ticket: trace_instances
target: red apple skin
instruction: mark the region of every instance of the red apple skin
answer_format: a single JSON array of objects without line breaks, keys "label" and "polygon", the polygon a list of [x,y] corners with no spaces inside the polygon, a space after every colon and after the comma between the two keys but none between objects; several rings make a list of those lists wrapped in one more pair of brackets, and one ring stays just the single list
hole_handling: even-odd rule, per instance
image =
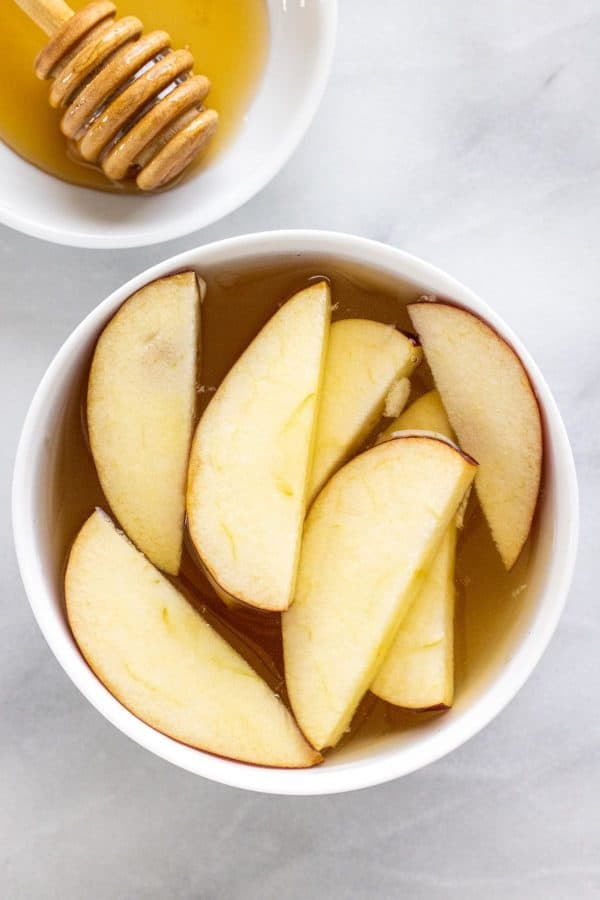
[{"label": "red apple skin", "polygon": [[[532,528],[542,482],[544,455],[544,428],[541,407],[529,374],[515,349],[493,326],[458,303],[444,300],[409,304],[408,311],[419,335],[438,390],[462,448],[477,458],[480,466],[475,484],[483,510],[506,569],[510,570],[518,558]],[[497,415],[497,429],[473,428],[473,417],[466,408],[460,409],[459,392],[448,372],[453,365],[457,385],[461,373],[469,363],[469,355],[476,359],[475,369],[479,369],[478,378],[463,379],[462,392],[464,402],[464,384],[482,384],[481,397],[487,393],[502,412]],[[454,327],[452,353],[456,356],[451,365],[443,362],[443,349],[428,312],[434,310],[445,316],[447,328]],[[520,429],[522,454],[515,453],[512,471],[505,458],[503,467],[494,463],[502,458],[502,435],[508,435],[507,422],[514,433]],[[491,358],[496,368],[494,379],[486,378],[488,372],[485,367]],[[510,386],[510,390],[502,390],[499,385],[501,379]],[[510,393],[512,408],[505,401]],[[481,353],[481,346],[486,345],[487,353]],[[470,353],[476,346],[479,354]],[[510,509],[511,505],[519,510],[515,513]],[[494,468],[498,473],[494,484]],[[486,408],[482,398],[479,405]],[[449,315],[453,311],[459,315]]]}]

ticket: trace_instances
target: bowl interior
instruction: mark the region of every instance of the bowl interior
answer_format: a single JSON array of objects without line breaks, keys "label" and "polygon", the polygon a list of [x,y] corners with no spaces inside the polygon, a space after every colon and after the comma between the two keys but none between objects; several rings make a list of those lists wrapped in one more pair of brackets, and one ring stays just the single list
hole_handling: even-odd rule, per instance
[{"label": "bowl interior", "polygon": [[72,186],[44,173],[22,159],[0,141],[0,221],[23,232],[62,244],[91,247],[132,247],[164,241],[184,235],[212,223],[240,206],[263,187],[288,159],[307,128],[319,102],[328,74],[335,38],[336,0],[302,3],[267,0],[270,25],[270,45],[265,71],[255,97],[236,136],[212,164],[170,191],[154,196],[122,196]]},{"label": "bowl interior", "polygon": [[[540,373],[512,333],[468,290],[439,271],[396,250],[359,239],[311,233],[284,233],[235,239],[190,251],[139,276],[98,306],[68,339],[45,375],[26,419],[15,472],[14,512],[16,544],[23,578],[35,615],[57,658],[86,696],[111,721],[144,746],[183,767],[228,784],[282,793],[315,793],[343,790],[384,781],[424,765],[460,744],[492,718],[516,692],[538,660],[558,620],[572,569],[577,527],[577,492],[571,453],[558,412]],[[182,745],[154,731],[125,710],[96,679],[79,654],[64,617],[62,580],[64,560],[57,550],[57,523],[62,511],[61,480],[64,476],[63,426],[78,398],[95,341],[103,326],[126,297],[145,282],[183,266],[195,266],[201,274],[218,271],[231,260],[253,262],[294,252],[298,259],[323,252],[340,266],[359,266],[370,281],[396,290],[399,304],[424,293],[448,297],[482,315],[516,347],[528,369],[542,409],[545,432],[544,489],[539,506],[526,589],[508,607],[493,641],[488,641],[485,657],[459,686],[454,707],[442,716],[418,719],[406,730],[377,736],[360,733],[314,770],[288,772],[254,767],[217,758]],[[73,463],[72,477],[77,478],[77,466]]]}]

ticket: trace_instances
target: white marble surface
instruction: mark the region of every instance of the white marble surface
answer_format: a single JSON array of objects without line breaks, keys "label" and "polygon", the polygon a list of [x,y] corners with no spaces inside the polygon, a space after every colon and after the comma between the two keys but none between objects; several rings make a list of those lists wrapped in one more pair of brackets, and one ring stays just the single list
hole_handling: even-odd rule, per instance
[{"label": "white marble surface", "polygon": [[[600,222],[600,3],[596,0],[458,0],[421,3],[410,0],[341,0],[339,44],[333,76],[317,120],[293,161],[262,195],[209,231],[159,248],[122,252],[90,252],[54,247],[0,229],[0,343],[3,419],[0,459],[2,616],[0,620],[0,894],[8,900],[91,900],[184,898],[258,900],[353,897],[562,900],[600,898],[600,610],[597,585],[600,484],[600,254],[597,247]],[[32,619],[15,564],[9,517],[9,482],[18,432],[34,387],[51,357],[77,321],[114,287],[153,261],[202,241],[247,231],[287,226],[317,226],[356,232],[401,246],[445,267],[495,305],[528,344],[554,390],[573,440],[582,488],[582,536],[575,582],[558,634],[529,683],[499,719],[461,750],[425,770],[385,787],[333,798],[296,800],[254,796],[205,782],[148,755],[101,719],[69,682],[50,653]]]}]

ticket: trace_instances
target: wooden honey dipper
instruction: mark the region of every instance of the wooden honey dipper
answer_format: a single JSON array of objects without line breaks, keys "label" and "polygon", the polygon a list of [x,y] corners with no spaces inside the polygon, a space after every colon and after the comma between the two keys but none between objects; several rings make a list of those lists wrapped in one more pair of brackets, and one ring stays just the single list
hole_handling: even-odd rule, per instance
[{"label": "wooden honey dipper", "polygon": [[213,110],[203,108],[202,104],[211,86],[206,76],[192,74],[194,59],[188,50],[171,50],[169,34],[161,30],[143,35],[143,24],[135,17],[115,18],[116,8],[110,0],[96,0],[76,13],[62,0],[15,0],[31,19],[52,38],[35,60],[35,72],[40,79],[53,79],[49,99],[51,106],[65,108],[60,125],[80,162],[100,167],[109,179],[116,182],[133,178],[141,191],[155,191],[175,180],[204,148],[218,125],[218,114]]}]

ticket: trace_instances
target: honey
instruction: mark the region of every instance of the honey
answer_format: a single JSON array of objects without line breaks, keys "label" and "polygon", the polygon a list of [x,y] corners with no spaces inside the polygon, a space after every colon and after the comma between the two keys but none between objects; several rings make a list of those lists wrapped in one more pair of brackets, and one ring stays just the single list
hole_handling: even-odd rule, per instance
[{"label": "honey", "polygon": [[[198,384],[198,417],[233,363],[283,301],[314,279],[327,278],[331,284],[335,318],[362,317],[395,324],[400,330],[411,331],[405,304],[418,299],[421,293],[415,285],[350,264],[343,266],[325,257],[299,255],[269,260],[199,272],[208,285],[202,311],[202,358]],[[455,627],[456,660],[455,665],[457,697],[486,669],[506,634],[518,621],[536,526],[511,572],[504,569],[473,490],[463,528],[459,533],[456,570],[457,600]],[[56,567],[65,567],[69,550],[78,530],[96,505],[111,511],[102,493],[87,442],[85,424],[85,402],[89,359],[65,410],[50,508],[55,510]],[[202,572],[190,540],[186,535],[181,573],[173,582],[285,700],[285,689],[279,615],[244,607],[228,608],[220,601]],[[367,693],[342,744],[346,744],[358,735],[361,740],[418,728],[433,718],[449,712],[405,712]],[[411,401],[434,385],[425,362],[412,375]]]},{"label": "honey", "polygon": [[[149,0],[123,0],[117,4],[120,15],[135,15],[143,22],[145,32],[161,28],[170,34],[173,48],[189,48],[195,58],[195,70],[207,76],[213,84],[206,103],[219,113],[219,126],[206,154],[191,166],[191,170],[209,165],[230,143],[241,124],[259,83],[266,59],[269,41],[269,21],[265,0]],[[113,184],[95,167],[83,166],[67,155],[67,142],[59,127],[62,111],[51,108],[48,101],[49,83],[37,80],[33,68],[35,57],[48,39],[12,1],[3,10],[3,45],[0,57],[0,138],[19,155],[42,170],[70,183],[108,191],[131,190],[131,185]],[[86,5],[87,0],[74,0],[70,5],[77,11]]]}]

